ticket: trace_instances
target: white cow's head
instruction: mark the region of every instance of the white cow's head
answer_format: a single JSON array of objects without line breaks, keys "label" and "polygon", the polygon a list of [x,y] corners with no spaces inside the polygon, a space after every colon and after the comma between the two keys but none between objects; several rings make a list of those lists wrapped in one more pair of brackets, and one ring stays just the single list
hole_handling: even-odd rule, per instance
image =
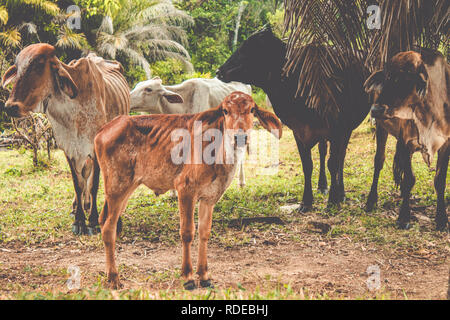
[{"label": "white cow's head", "polygon": [[162,85],[162,81],[159,77],[155,77],[155,78],[138,83],[135,88],[131,91],[130,95],[131,101],[131,111],[140,112],[148,112],[154,114],[158,114],[165,113],[164,110],[163,105],[168,102],[171,103],[184,103],[183,98],[178,94],[174,92],[168,90]]}]

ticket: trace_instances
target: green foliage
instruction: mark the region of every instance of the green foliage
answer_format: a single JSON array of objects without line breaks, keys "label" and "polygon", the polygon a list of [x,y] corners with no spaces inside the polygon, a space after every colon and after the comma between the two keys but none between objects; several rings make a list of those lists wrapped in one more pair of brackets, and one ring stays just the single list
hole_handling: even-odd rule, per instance
[{"label": "green foliage", "polygon": [[168,59],[163,61],[157,61],[151,65],[153,76],[157,76],[161,78],[164,84],[170,85],[180,83],[188,79],[193,78],[212,78],[210,73],[193,72],[187,73],[183,65],[180,61],[173,59]]},{"label": "green foliage", "polygon": [[[189,51],[195,69],[203,73],[208,73],[215,74],[215,70],[229,57],[233,50],[233,41],[236,25],[236,21],[241,0],[206,0],[201,2],[194,0],[180,1],[178,5],[181,9],[188,11],[190,15],[194,18],[195,24],[188,30],[189,45],[190,43]],[[256,31],[272,21],[278,23],[280,13],[276,14],[276,8],[280,7],[282,1],[264,0],[260,1],[252,0],[248,0],[242,15],[238,32],[238,44],[243,41]],[[276,17],[269,16],[269,13],[274,13]]]},{"label": "green foliage", "polygon": [[218,43],[213,37],[205,36],[197,45],[196,52],[192,56],[192,61],[194,66],[197,71],[204,72],[209,72],[214,74],[215,70],[223,64],[231,54],[231,51],[225,43]]}]

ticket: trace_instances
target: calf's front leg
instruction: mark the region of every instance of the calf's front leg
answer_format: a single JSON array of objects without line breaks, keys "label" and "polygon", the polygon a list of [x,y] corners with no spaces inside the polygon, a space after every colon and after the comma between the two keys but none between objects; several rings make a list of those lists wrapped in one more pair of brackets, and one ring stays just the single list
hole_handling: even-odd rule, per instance
[{"label": "calf's front leg", "polygon": [[192,290],[196,288],[195,283],[193,279],[193,271],[191,257],[191,249],[192,243],[195,233],[194,215],[195,203],[196,202],[194,196],[188,194],[183,190],[177,190],[178,194],[179,209],[180,217],[180,235],[182,243],[182,276],[185,281],[184,288],[188,290]]},{"label": "calf's front leg", "polygon": [[199,208],[198,224],[199,242],[199,249],[197,269],[197,273],[200,279],[200,286],[205,287],[213,288],[211,281],[208,276],[207,253],[207,248],[208,242],[210,235],[212,223],[212,215],[214,204],[207,203],[204,201],[200,201]]}]

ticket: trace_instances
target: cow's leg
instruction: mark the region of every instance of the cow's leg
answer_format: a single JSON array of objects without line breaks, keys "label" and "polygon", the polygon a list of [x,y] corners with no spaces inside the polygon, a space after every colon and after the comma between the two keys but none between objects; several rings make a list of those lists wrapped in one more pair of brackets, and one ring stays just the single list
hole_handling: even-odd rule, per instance
[{"label": "cow's leg", "polygon": [[127,197],[117,198],[119,197],[109,197],[107,196],[99,219],[101,227],[102,240],[103,240],[105,249],[106,257],[107,280],[112,289],[117,289],[120,287],[120,283],[115,261],[115,247],[117,232],[117,223],[121,213],[126,205]]},{"label": "cow's leg", "polygon": [[212,222],[212,216],[214,204],[209,204],[204,201],[200,201],[199,208],[198,224],[199,242],[199,249],[197,269],[197,274],[199,275],[201,287],[207,287],[214,288],[208,276],[207,255],[207,246],[211,230]]},{"label": "cow's leg", "polygon": [[378,198],[377,188],[378,184],[379,176],[384,164],[385,158],[385,154],[386,144],[388,136],[388,132],[381,126],[377,124],[376,127],[376,144],[377,148],[374,160],[374,171],[372,185],[368,197],[365,208],[366,211],[372,211],[377,202]]},{"label": "cow's leg", "polygon": [[338,204],[342,201],[343,193],[343,164],[345,157],[346,150],[351,133],[341,134],[337,133],[338,138],[330,140],[330,157],[328,160],[328,167],[330,174],[331,179],[329,196],[328,201],[328,207]]},{"label": "cow's leg", "polygon": [[450,152],[450,144],[447,143],[447,147],[442,147],[438,152],[438,157],[434,182],[435,189],[437,193],[437,208],[435,222],[436,220],[436,229],[439,231],[443,231],[447,230],[449,223],[446,209],[445,196],[446,180],[449,160]]},{"label": "cow's leg", "polygon": [[313,201],[312,184],[311,180],[313,167],[313,164],[311,156],[311,150],[308,146],[304,146],[303,142],[298,138],[294,134],[301,159],[304,176],[305,183],[304,184],[304,190],[303,195],[302,202],[298,210],[298,211],[303,213],[311,210]]},{"label": "cow's leg", "polygon": [[[105,203],[98,219],[101,229],[102,239],[104,243],[106,258],[106,262],[108,282],[112,289],[116,289],[120,287],[120,283],[115,261],[115,245],[117,237],[117,227],[120,216],[125,209],[130,196],[138,186],[131,181],[129,176],[124,176],[119,179],[112,179],[104,174],[105,192]],[[111,181],[121,181],[121,185],[113,185]]]},{"label": "cow's leg", "polygon": [[[97,199],[97,195],[99,183],[100,168],[97,160],[94,156],[93,165],[92,180],[92,184],[90,184],[90,211],[89,218],[88,233],[91,235],[98,233],[99,226],[98,219]],[[117,229],[117,231],[119,234],[121,230]],[[120,221],[120,216],[119,219]]]},{"label": "cow's leg", "polygon": [[351,131],[344,137],[339,154],[339,160],[338,181],[338,201],[341,202],[345,200],[345,196],[344,177],[344,168],[345,158],[349,141],[351,135]]},{"label": "cow's leg", "polygon": [[193,279],[193,271],[191,257],[191,247],[193,239],[195,234],[194,213],[195,205],[195,201],[194,197],[183,190],[177,190],[178,194],[179,209],[180,217],[180,235],[182,243],[182,276],[185,281],[184,288],[188,290],[192,290],[196,288],[195,283]]},{"label": "cow's leg", "polygon": [[70,168],[75,191],[75,200],[73,206],[75,205],[75,220],[72,226],[72,232],[76,235],[86,234],[87,230],[85,220],[85,216],[82,205],[82,188],[80,187],[80,183],[78,175],[76,171],[74,161],[70,159],[66,155],[66,158]]},{"label": "cow's leg", "polygon": [[318,145],[319,150],[320,160],[320,169],[318,185],[318,191],[323,194],[327,194],[328,190],[326,172],[326,165],[327,145],[327,141],[324,139],[319,142],[319,147]]},{"label": "cow's leg", "polygon": [[396,153],[398,152],[398,157],[396,161],[399,161],[399,163],[394,164],[403,172],[400,187],[402,199],[402,203],[400,209],[399,216],[397,222],[398,227],[401,229],[408,229],[410,226],[411,215],[410,208],[410,197],[411,191],[415,183],[415,177],[413,173],[411,164],[412,160],[412,154],[409,150],[405,145],[405,144],[398,140]]}]

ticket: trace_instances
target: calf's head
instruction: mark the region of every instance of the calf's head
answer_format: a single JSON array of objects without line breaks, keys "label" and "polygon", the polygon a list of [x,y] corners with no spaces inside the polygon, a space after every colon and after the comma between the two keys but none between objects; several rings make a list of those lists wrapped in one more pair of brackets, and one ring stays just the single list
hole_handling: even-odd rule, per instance
[{"label": "calf's head", "polygon": [[135,88],[131,91],[130,96],[130,110],[136,112],[148,112],[154,114],[158,114],[165,113],[163,106],[163,100],[164,100],[170,103],[184,103],[183,99],[180,95],[165,88],[162,84],[162,80],[157,77],[153,78],[153,79],[141,82],[137,84]]},{"label": "calf's head", "polygon": [[48,44],[41,43],[31,45],[23,49],[16,58],[15,64],[9,68],[3,76],[2,81],[2,86],[5,87],[10,83],[14,83],[9,99],[5,102],[5,110],[7,114],[13,117],[19,117],[26,116],[29,112],[36,111],[38,106],[43,100],[52,95],[66,95],[73,99],[78,95],[78,89],[76,85],[69,74],[55,54],[55,48]]},{"label": "calf's head", "polygon": [[245,147],[249,142],[250,133],[253,128],[253,121],[256,116],[262,126],[278,138],[281,138],[282,132],[282,125],[279,119],[272,113],[264,110],[258,107],[250,95],[244,93],[239,91],[235,91],[226,97],[218,108],[208,110],[204,113],[204,117],[207,122],[216,121],[216,120],[223,121],[223,128],[225,141],[228,141],[235,149]]},{"label": "calf's head", "polygon": [[284,62],[285,50],[285,46],[283,42],[275,36],[269,27],[252,35],[246,40],[242,44],[216,72],[219,79],[225,82],[237,81],[262,87],[269,81],[273,75],[275,77],[280,75],[281,69]]},{"label": "calf's head", "polygon": [[384,70],[374,72],[366,81],[364,85],[366,91],[376,93],[376,98],[370,112],[374,118],[386,119],[395,117],[405,119],[412,119],[415,108],[423,104],[423,100],[427,93],[428,81],[428,74],[421,56],[419,53],[412,51],[399,53],[393,57]]}]

